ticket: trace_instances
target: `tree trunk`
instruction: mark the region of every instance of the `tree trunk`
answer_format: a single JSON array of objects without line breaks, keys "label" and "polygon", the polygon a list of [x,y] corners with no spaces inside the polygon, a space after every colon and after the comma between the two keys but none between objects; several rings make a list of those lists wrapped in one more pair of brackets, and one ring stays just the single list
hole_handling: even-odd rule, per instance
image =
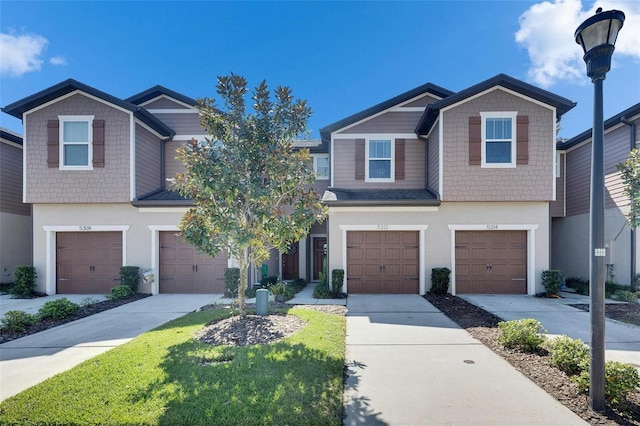
[{"label": "tree trunk", "polygon": [[245,294],[247,287],[248,274],[249,262],[248,258],[249,252],[249,248],[247,247],[243,249],[243,254],[239,260],[239,267],[240,273],[238,291],[238,302],[239,308],[240,318],[246,318],[246,303]]}]

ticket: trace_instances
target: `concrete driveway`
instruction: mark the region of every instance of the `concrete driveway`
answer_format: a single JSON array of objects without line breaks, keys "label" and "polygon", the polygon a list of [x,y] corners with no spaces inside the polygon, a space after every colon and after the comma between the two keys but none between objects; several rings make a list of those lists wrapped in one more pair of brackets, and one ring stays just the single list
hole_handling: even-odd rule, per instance
[{"label": "concrete driveway", "polygon": [[[568,306],[574,304],[589,304],[589,297],[563,291],[561,299],[550,299],[519,295],[460,295],[463,299],[492,313],[506,321],[527,318],[533,318],[539,321],[546,330],[549,336],[567,335],[572,338],[582,340],[589,345],[590,339],[590,313]],[[606,360],[613,360],[632,364],[640,369],[640,327],[617,321],[606,319],[605,324],[605,354]]]},{"label": "concrete driveway", "polygon": [[149,297],[66,324],[12,341],[0,345],[0,401],[16,394],[48,378],[72,368],[82,362],[131,340],[140,334],[193,311],[218,299],[221,295],[206,295],[168,294]]},{"label": "concrete driveway", "polygon": [[586,423],[470,335],[420,296],[416,295],[350,295],[348,300],[346,351],[347,372],[344,397],[345,425],[403,425],[538,424],[582,425]]}]

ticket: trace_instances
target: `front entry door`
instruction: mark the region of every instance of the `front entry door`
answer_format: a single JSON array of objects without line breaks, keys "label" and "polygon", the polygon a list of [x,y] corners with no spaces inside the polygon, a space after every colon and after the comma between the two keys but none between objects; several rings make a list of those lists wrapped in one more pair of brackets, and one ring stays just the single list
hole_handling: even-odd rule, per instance
[{"label": "front entry door", "polygon": [[297,243],[292,244],[287,253],[282,253],[282,268],[283,280],[295,280],[299,278],[299,258],[298,241]]},{"label": "front entry door", "polygon": [[319,237],[313,239],[313,275],[312,280],[316,281],[320,279],[320,273],[323,267],[326,244],[326,237]]}]

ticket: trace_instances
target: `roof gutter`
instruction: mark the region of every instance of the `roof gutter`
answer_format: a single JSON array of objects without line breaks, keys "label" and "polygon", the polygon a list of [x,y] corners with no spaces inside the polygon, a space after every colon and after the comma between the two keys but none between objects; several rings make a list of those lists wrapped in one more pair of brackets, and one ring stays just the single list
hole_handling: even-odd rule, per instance
[{"label": "roof gutter", "polygon": [[[636,230],[633,228],[631,228],[630,247],[630,282],[632,283],[635,277],[637,272],[636,267]],[[630,126],[630,134],[629,147],[630,151],[636,148],[635,138],[636,134],[636,126],[635,122],[627,120],[626,116],[622,116],[620,120],[623,124]]]}]

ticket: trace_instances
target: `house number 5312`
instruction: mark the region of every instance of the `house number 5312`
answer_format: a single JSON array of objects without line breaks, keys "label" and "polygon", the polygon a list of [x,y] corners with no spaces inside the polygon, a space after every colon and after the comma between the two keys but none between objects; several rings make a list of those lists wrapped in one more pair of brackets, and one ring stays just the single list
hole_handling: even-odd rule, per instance
[{"label": "house number 5312", "polygon": [[79,228],[80,231],[91,231],[91,229],[92,229],[90,225],[80,225]]}]

